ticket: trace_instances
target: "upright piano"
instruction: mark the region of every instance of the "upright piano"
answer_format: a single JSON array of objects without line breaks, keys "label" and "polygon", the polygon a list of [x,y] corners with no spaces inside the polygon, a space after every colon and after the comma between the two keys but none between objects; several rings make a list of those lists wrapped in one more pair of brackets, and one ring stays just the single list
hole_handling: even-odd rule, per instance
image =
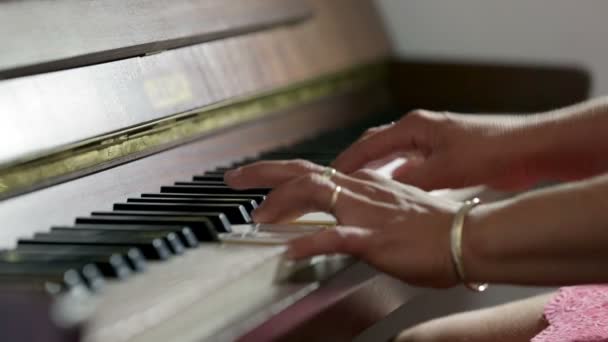
[{"label": "upright piano", "polygon": [[[219,243],[217,236],[236,225],[250,223],[249,213],[262,201],[267,190],[238,192],[225,188],[222,176],[225,169],[261,158],[272,159],[306,158],[325,165],[369,124],[386,120],[390,114],[386,62],[392,51],[377,13],[371,1],[231,0],[167,1],[62,1],[21,1],[0,3],[0,144],[0,236],[1,340],[50,340],[61,334],[49,332],[52,326],[66,330],[66,337],[85,341],[350,340],[383,318],[414,294],[402,285],[360,263],[326,259],[287,271],[281,257],[285,247]],[[60,318],[34,319],[61,312],[72,323],[75,313],[86,314],[75,334]]]},{"label": "upright piano", "polygon": [[[282,260],[283,246],[220,243],[217,235],[251,223],[249,214],[264,198],[268,190],[232,191],[223,184],[223,172],[231,167],[261,159],[306,159],[325,165],[369,126],[391,120],[399,113],[389,87],[391,47],[373,2],[364,0],[138,0],[58,1],[9,1],[0,3],[0,316],[0,341],[302,341],[387,340],[403,326],[433,316],[426,308],[425,292],[379,273],[363,263],[339,257],[317,258],[301,265],[291,265]],[[406,303],[411,309],[396,320],[394,313]]]}]

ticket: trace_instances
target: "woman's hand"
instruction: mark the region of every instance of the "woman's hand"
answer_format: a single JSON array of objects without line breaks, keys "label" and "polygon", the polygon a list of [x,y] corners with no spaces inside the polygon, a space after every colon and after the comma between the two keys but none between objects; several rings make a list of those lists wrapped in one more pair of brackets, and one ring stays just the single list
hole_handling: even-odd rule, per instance
[{"label": "woman's hand", "polygon": [[[392,182],[380,184],[370,181],[376,177],[367,171],[360,171],[351,176],[338,173],[329,179],[321,175],[325,168],[305,161],[268,161],[245,166],[226,174],[226,184],[238,189],[262,187],[275,188],[253,215],[254,221],[262,223],[288,222],[308,212],[323,211],[333,213],[339,224],[336,228],[295,240],[291,243],[288,256],[297,259],[319,254],[342,253],[356,256],[383,271],[410,283],[427,286],[444,287],[455,285],[456,281],[450,253],[449,230],[453,216],[458,208],[458,203],[432,196],[417,188]],[[343,187],[334,207],[330,208],[332,195],[337,185]],[[395,186],[390,188],[385,185]]]},{"label": "woman's hand", "polygon": [[394,179],[423,189],[456,188],[481,184],[486,184],[504,190],[516,190],[532,186],[543,177],[542,173],[532,167],[531,159],[541,147],[539,135],[528,134],[531,126],[523,116],[495,116],[465,115],[443,112],[442,113],[419,110],[410,113],[394,124],[382,126],[370,129],[355,143],[338,156],[333,166],[348,175],[370,163],[395,154],[405,154],[409,162],[395,171],[393,175]]}]

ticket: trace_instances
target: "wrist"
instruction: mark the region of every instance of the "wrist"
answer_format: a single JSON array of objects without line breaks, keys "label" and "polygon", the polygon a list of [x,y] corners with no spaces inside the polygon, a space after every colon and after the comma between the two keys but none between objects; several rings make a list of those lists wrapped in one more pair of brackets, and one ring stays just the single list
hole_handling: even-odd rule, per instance
[{"label": "wrist", "polygon": [[498,258],[498,249],[493,238],[493,231],[492,222],[495,218],[496,214],[495,204],[481,204],[470,211],[466,219],[462,239],[462,261],[469,281],[478,282],[493,282],[498,280],[492,272],[499,265],[496,261]]}]

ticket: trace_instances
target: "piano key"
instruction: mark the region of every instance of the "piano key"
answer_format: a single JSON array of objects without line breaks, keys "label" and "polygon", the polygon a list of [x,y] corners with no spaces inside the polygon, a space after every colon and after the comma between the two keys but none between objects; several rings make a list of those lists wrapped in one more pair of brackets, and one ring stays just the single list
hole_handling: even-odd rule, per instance
[{"label": "piano key", "polygon": [[62,254],[42,252],[30,252],[22,250],[6,250],[0,252],[0,262],[58,262],[81,262],[92,263],[96,265],[105,277],[118,278],[122,279],[132,274],[132,272],[125,259],[121,255],[116,253],[110,254],[105,253],[101,254]]},{"label": "piano key", "polygon": [[196,175],[192,177],[194,181],[219,181],[224,182],[224,175]]},{"label": "piano key", "polygon": [[150,225],[181,225],[188,226],[194,233],[199,241],[218,241],[217,232],[227,232],[231,231],[231,226],[224,214],[218,214],[214,217],[195,215],[185,215],[182,213],[174,213],[168,214],[161,212],[93,212],[91,217],[80,217],[75,220],[77,224],[85,223],[90,224],[95,224],[99,223],[108,224],[124,224],[129,225],[133,224]]},{"label": "piano key", "polygon": [[229,194],[245,194],[266,195],[269,193],[270,189],[255,189],[235,190],[227,186],[220,186],[204,185],[200,186],[196,185],[191,185],[187,186],[161,186],[161,193],[194,193]]},{"label": "piano key", "polygon": [[130,225],[122,224],[124,225],[116,224],[77,224],[73,226],[73,228],[82,229],[91,229],[117,231],[171,231],[177,234],[183,245],[189,248],[193,248],[199,246],[199,241],[193,232],[189,227],[176,225]]},{"label": "piano key", "polygon": [[47,279],[56,283],[66,282],[66,277],[71,270],[75,271],[82,280],[87,284],[88,288],[94,291],[98,291],[106,284],[99,270],[94,264],[81,262],[0,262],[0,282],[2,278],[15,279]]},{"label": "piano key", "polygon": [[258,205],[264,201],[266,197],[265,195],[247,194],[217,194],[201,193],[197,194],[191,193],[145,193],[140,196],[143,198],[176,198],[199,199],[213,199],[217,198],[238,199],[245,199],[252,200]]},{"label": "piano key", "polygon": [[99,246],[89,245],[67,244],[48,244],[40,243],[30,244],[26,242],[19,242],[14,250],[21,252],[36,253],[43,253],[51,255],[64,255],[77,258],[81,256],[92,255],[109,256],[115,254],[121,255],[133,271],[140,272],[145,270],[147,266],[145,258],[142,253],[138,248],[129,246]]},{"label": "piano key", "polygon": [[233,198],[227,198],[217,197],[215,198],[170,198],[131,198],[127,199],[127,203],[160,203],[183,204],[204,204],[208,203],[225,204],[233,204],[242,205],[249,214],[257,207],[257,203],[253,200],[249,199]]},{"label": "piano key", "polygon": [[224,172],[232,169],[235,167],[218,167],[214,169],[214,171],[219,173],[220,172]]},{"label": "piano key", "polygon": [[226,183],[222,180],[199,180],[195,181],[191,181],[193,182],[185,181],[180,181],[174,182],[174,185],[195,185],[199,186],[203,185],[220,186],[226,186]]},{"label": "piano key", "polygon": [[45,233],[53,236],[78,237],[89,238],[94,241],[110,239],[116,240],[117,239],[162,239],[172,253],[178,255],[184,253],[185,248],[180,239],[174,231],[168,230],[151,230],[143,231],[139,230],[125,231],[127,230],[117,231],[98,229],[86,229],[70,227],[52,227],[50,233]]},{"label": "piano key", "polygon": [[24,244],[34,244],[38,243],[45,244],[71,245],[94,246],[109,246],[136,247],[141,251],[145,258],[155,260],[164,260],[170,257],[171,253],[163,239],[157,238],[132,238],[128,239],[124,237],[119,237],[115,238],[107,237],[103,239],[93,240],[86,236],[57,236],[47,233],[36,233],[32,239],[20,239],[17,243]]},{"label": "piano key", "polygon": [[63,293],[74,293],[79,295],[91,293],[84,281],[80,279],[78,284],[73,282],[70,284],[62,280],[48,277],[44,278],[34,278],[30,277],[26,278],[17,276],[0,276],[0,292],[6,291],[26,293],[30,294],[37,293],[47,295],[57,295]]},{"label": "piano key", "polygon": [[241,224],[250,223],[251,219],[248,213],[243,206],[236,204],[215,204],[211,203],[203,204],[184,204],[162,203],[117,203],[112,207],[116,211],[155,211],[184,212],[221,212],[226,216],[231,224]]},{"label": "piano key", "polygon": [[72,291],[80,293],[85,293],[89,291],[87,286],[82,278],[76,270],[70,269],[57,273],[41,275],[4,275],[0,274],[0,283],[3,288],[17,289],[19,290],[33,292],[43,292],[51,294],[58,294],[64,292]]},{"label": "piano key", "polygon": [[227,173],[228,169],[224,170],[225,169],[219,170],[215,169],[217,170],[209,171],[204,172],[204,175],[207,176],[219,176],[223,177],[226,171]]}]

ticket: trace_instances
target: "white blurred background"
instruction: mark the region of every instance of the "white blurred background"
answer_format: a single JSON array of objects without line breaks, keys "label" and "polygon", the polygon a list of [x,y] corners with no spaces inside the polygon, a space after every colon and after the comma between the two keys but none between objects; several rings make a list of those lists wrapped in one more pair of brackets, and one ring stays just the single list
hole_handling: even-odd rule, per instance
[{"label": "white blurred background", "polygon": [[593,80],[591,96],[608,95],[608,1],[600,0],[376,0],[383,14],[397,50],[402,57],[442,59],[440,58],[531,63],[544,62],[582,66],[591,73]]}]

